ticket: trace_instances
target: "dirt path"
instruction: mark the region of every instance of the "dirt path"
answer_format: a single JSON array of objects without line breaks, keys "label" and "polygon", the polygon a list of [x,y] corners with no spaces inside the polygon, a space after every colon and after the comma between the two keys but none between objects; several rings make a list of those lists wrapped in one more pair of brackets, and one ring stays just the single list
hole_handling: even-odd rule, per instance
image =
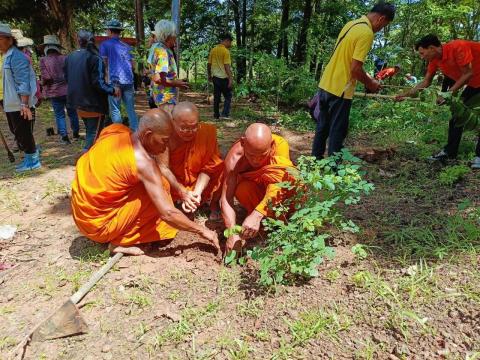
[{"label": "dirt path", "polygon": [[[89,326],[88,334],[70,338],[31,344],[27,352],[27,359],[290,359],[356,359],[467,359],[466,355],[480,352],[480,280],[478,255],[460,256],[452,261],[426,265],[386,261],[375,255],[363,262],[356,259],[350,250],[357,238],[336,239],[337,258],[321,266],[321,276],[301,286],[279,287],[268,294],[257,288],[250,268],[225,268],[218,263],[209,245],[200,239],[182,232],[172,242],[151,252],[148,256],[124,258],[80,304],[81,312]],[[0,225],[11,224],[19,227],[15,237],[8,241],[0,240],[0,261],[17,265],[13,270],[0,272],[0,358],[4,358],[30,328],[70,296],[107,257],[104,246],[96,245],[79,234],[71,217],[69,203],[70,184],[74,174],[74,162],[82,144],[59,145],[57,137],[45,137],[45,129],[53,125],[53,114],[46,103],[40,110],[35,134],[43,149],[43,170],[30,174],[16,176],[4,153],[0,153]],[[219,124],[219,141],[223,154],[240,135],[249,122],[236,120],[234,107],[234,121]],[[309,153],[312,135],[277,129],[289,140],[293,158]],[[381,217],[388,202],[385,189],[380,196],[370,199],[366,208],[358,210],[355,216],[366,218],[365,211]],[[211,119],[211,111],[204,94],[189,93],[185,96],[200,105],[203,120]],[[379,229],[373,224],[362,234],[362,240],[375,240]],[[140,114],[147,108],[145,100],[140,98],[137,109]],[[207,224],[219,229],[222,224]],[[2,128],[6,134],[4,121],[0,120]],[[378,171],[376,165],[368,171]]]}]

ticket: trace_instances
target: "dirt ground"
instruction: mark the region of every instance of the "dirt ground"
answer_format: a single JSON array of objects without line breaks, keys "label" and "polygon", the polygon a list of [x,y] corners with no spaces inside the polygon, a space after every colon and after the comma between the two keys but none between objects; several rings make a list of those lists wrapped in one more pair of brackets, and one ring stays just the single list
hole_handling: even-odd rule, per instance
[{"label": "dirt ground", "polygon": [[[357,242],[366,242],[378,248],[383,246],[385,229],[378,224],[393,216],[408,223],[417,214],[433,213],[436,205],[447,207],[466,197],[478,204],[479,176],[469,175],[470,189],[458,188],[455,194],[446,194],[428,206],[413,198],[393,207],[388,182],[382,183],[381,177],[393,181],[399,160],[389,153],[391,158],[368,166],[367,171],[372,181],[378,180],[377,192],[350,214],[363,228],[362,235],[335,239],[336,258],[321,265],[321,275],[307,283],[294,286],[279,286],[268,293],[255,285],[254,265],[230,268],[222,266],[207,243],[182,231],[172,242],[153,249],[147,256],[123,258],[80,303],[80,311],[89,327],[88,333],[70,338],[31,343],[26,352],[25,359],[360,359],[480,359],[480,257],[476,251],[450,256],[446,260],[430,263],[405,261],[375,250],[366,260],[358,260],[350,249]],[[10,224],[19,227],[12,240],[0,240],[0,262],[14,265],[13,269],[0,271],[0,358],[6,358],[31,328],[65,301],[109,257],[104,246],[97,245],[80,235],[72,219],[69,203],[70,184],[74,175],[74,162],[81,149],[79,141],[68,146],[59,144],[57,136],[47,137],[44,129],[53,126],[53,115],[47,103],[40,109],[35,134],[43,149],[43,168],[32,173],[16,176],[4,152],[0,151],[0,225]],[[248,123],[234,118],[219,125],[219,143],[224,154]],[[309,153],[313,134],[276,129],[289,140],[293,159]],[[186,96],[198,104],[206,121],[213,117],[204,95],[191,93]],[[5,120],[0,118],[1,130],[7,135]],[[145,101],[139,101],[138,112],[145,111]],[[221,232],[221,224],[208,224]],[[195,221],[206,221],[200,215]]]}]

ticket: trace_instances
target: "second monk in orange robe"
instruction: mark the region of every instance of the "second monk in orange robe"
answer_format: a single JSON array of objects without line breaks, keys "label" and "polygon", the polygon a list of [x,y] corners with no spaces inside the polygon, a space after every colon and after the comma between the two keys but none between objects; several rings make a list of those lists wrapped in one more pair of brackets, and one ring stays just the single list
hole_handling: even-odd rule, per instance
[{"label": "second monk in orange robe", "polygon": [[264,124],[256,123],[248,127],[243,137],[233,145],[225,159],[225,175],[221,199],[222,214],[226,227],[230,228],[236,225],[236,214],[233,208],[233,202],[234,196],[247,211],[248,215],[242,224],[242,234],[234,235],[227,239],[227,251],[232,249],[241,247],[245,240],[254,237],[260,229],[262,219],[266,216],[273,217],[268,204],[281,202],[287,193],[276,184],[293,178],[288,169],[293,170],[294,166],[290,159],[288,142],[280,136],[272,134],[268,126]]},{"label": "second monk in orange robe", "polygon": [[183,210],[187,212],[195,212],[201,203],[210,202],[210,208],[212,217],[218,216],[219,202],[224,165],[219,152],[217,141],[216,126],[199,122],[199,113],[197,108],[192,102],[181,102],[174,107],[172,112],[173,120],[173,133],[169,141],[168,152],[168,161],[162,156],[160,160],[160,168],[162,173],[168,180],[171,185],[173,200],[181,200]]},{"label": "second monk in orange robe", "polygon": [[173,130],[170,115],[162,110],[155,109],[147,112],[141,119],[137,132],[133,133],[126,127],[120,124],[114,124],[104,129],[94,146],[79,159],[76,166],[76,175],[72,185],[71,205],[74,220],[82,234],[94,241],[102,243],[110,243],[111,251],[140,256],[144,251],[137,245],[173,238],[179,229],[196,233],[208,240],[219,250],[216,233],[191,221],[180,211],[174,207],[169,193],[168,184],[162,177],[159,169],[153,157],[165,151],[170,136]]}]

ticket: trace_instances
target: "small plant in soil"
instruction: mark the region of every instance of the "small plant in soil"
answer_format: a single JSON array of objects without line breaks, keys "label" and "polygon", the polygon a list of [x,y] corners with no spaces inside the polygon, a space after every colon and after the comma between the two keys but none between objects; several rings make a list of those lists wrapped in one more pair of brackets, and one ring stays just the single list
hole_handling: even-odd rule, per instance
[{"label": "small plant in soil", "polygon": [[[263,285],[283,284],[302,279],[307,279],[318,276],[317,266],[323,262],[325,257],[332,258],[334,254],[334,249],[326,245],[326,241],[330,236],[330,231],[336,228],[341,231],[358,232],[358,227],[350,220],[346,220],[343,214],[347,206],[359,203],[361,194],[367,194],[374,189],[373,185],[362,179],[359,168],[360,160],[351,155],[347,150],[341,153],[319,161],[312,157],[300,157],[298,161],[298,172],[294,173],[296,183],[288,182],[280,183],[279,186],[294,194],[281,204],[273,207],[276,215],[276,219],[268,218],[262,222],[268,234],[265,247],[257,247],[247,252],[248,256],[259,262],[260,274],[259,282]],[[290,210],[294,208],[292,216],[288,217]]]},{"label": "small plant in soil", "polygon": [[447,168],[443,169],[439,176],[439,182],[443,185],[447,186],[451,186],[463,179],[464,176],[470,172],[470,170],[467,166],[463,165],[456,165],[448,167]]}]

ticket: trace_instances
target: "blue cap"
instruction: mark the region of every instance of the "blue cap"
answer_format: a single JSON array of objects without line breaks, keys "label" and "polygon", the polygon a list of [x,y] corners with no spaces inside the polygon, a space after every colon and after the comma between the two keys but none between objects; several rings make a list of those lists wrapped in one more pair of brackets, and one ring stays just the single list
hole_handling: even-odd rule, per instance
[{"label": "blue cap", "polygon": [[123,30],[123,26],[122,26],[121,22],[115,19],[113,19],[106,22],[105,29],[112,29],[119,30]]}]

